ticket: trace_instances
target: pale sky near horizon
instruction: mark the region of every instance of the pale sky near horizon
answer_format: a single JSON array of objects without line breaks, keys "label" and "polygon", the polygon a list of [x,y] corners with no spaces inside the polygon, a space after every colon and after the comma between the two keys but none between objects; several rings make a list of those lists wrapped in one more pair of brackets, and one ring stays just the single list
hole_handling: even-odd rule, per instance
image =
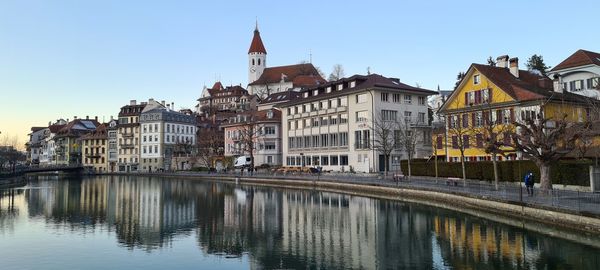
[{"label": "pale sky near horizon", "polygon": [[225,84],[247,84],[247,54],[256,18],[267,53],[267,66],[295,64],[309,59],[327,75],[335,64],[342,64],[347,76],[366,73],[368,66],[372,72],[400,79],[405,83],[431,89],[452,89],[458,72],[467,69],[472,62],[485,63],[488,56],[496,57],[505,54],[519,58],[523,70],[525,60],[533,54],[542,54],[547,65],[554,66],[580,48],[600,52],[600,37],[597,33],[599,4],[595,1],[303,1],[154,1],[0,0],[0,94],[4,104],[0,108],[0,136],[18,136],[23,144],[31,126],[44,126],[55,119],[91,116],[107,121],[132,99],[143,101],[152,98],[175,103],[176,108],[193,108],[204,85],[211,86],[218,78]]}]

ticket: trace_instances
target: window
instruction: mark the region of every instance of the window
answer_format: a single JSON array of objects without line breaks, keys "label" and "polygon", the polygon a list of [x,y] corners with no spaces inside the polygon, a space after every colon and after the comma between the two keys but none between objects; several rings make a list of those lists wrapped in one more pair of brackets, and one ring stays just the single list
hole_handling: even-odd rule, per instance
[{"label": "window", "polygon": [[389,94],[387,93],[381,93],[381,101],[384,102],[388,102],[388,98]]},{"label": "window", "polygon": [[462,127],[464,128],[468,128],[469,124],[468,126],[468,114],[464,113],[466,114],[462,114]]},{"label": "window", "polygon": [[[345,97],[341,97],[343,98],[339,98],[338,101],[339,106],[347,106],[347,98]],[[366,99],[366,94],[365,97]]]},{"label": "window", "polygon": [[329,165],[329,156],[323,155],[325,156],[321,156],[321,165]]},{"label": "window", "polygon": [[339,117],[340,123],[340,124],[344,124],[348,122],[348,115],[346,114],[340,114],[340,119]]},{"label": "window", "polygon": [[319,125],[319,118],[312,118],[312,126],[314,127],[318,127]]},{"label": "window", "polygon": [[329,124],[332,125],[337,125],[338,115],[333,115],[335,116],[329,116]]},{"label": "window", "polygon": [[347,166],[348,164],[348,156],[346,155],[341,155],[339,156],[340,160],[340,164],[339,165],[343,166]]},{"label": "window", "polygon": [[473,79],[473,83],[477,85],[478,84],[480,83],[480,75],[474,75]]},{"label": "window", "polygon": [[426,98],[422,96],[419,96],[418,99],[418,104],[421,105],[425,105],[425,102]]},{"label": "window", "polygon": [[511,144],[511,134],[509,132],[505,132],[503,135],[503,144],[506,146],[510,146]]},{"label": "window", "polygon": [[264,133],[268,135],[274,135],[275,133],[275,127],[271,126],[266,126],[264,129]]},{"label": "window", "polygon": [[593,78],[587,79],[587,89],[600,89],[600,77],[597,77]]},{"label": "window", "polygon": [[455,135],[453,135],[452,138],[452,147],[453,149],[457,149],[459,148],[458,145],[458,137]]},{"label": "window", "polygon": [[276,147],[275,143],[267,143],[264,145],[264,149],[267,150],[275,150],[276,148]]},{"label": "window", "polygon": [[381,117],[383,121],[396,121],[397,119],[397,111],[391,110],[382,110],[381,113]]},{"label": "window", "polygon": [[319,146],[324,147],[328,147],[328,134],[321,134],[321,145]]},{"label": "window", "polygon": [[418,123],[424,124],[425,122],[425,113],[421,112],[419,112],[418,115]]},{"label": "window", "polygon": [[365,109],[365,111],[357,111],[356,114],[356,122],[367,122],[368,120],[368,113]]},{"label": "window", "polygon": [[357,94],[356,97],[356,103],[358,103],[358,104],[367,102],[367,94]]},{"label": "window", "polygon": [[412,96],[407,94],[405,95],[404,96],[404,103],[408,104],[412,104]]},{"label": "window", "polygon": [[465,149],[469,148],[470,144],[469,137],[469,135],[463,135],[463,139],[462,144],[463,148]]},{"label": "window", "polygon": [[410,111],[405,111],[404,114],[404,118],[405,122],[409,123],[412,122],[412,112]]},{"label": "window", "polygon": [[436,148],[439,149],[443,149],[443,136],[439,135],[438,135],[436,139]]},{"label": "window", "polygon": [[317,135],[313,135],[312,138],[312,147],[319,147],[320,143],[319,142],[319,136]]},{"label": "window", "polygon": [[321,126],[327,126],[328,124],[328,117],[320,117],[320,122]]},{"label": "window", "polygon": [[288,121],[288,130],[292,130],[293,129],[292,125],[292,121]]},{"label": "window", "polygon": [[336,133],[332,133],[334,134],[329,134],[329,144],[330,142],[329,146],[338,146],[338,139],[339,135]]},{"label": "window", "polygon": [[358,149],[365,149],[370,147],[370,130],[358,130],[356,131],[355,132],[355,148]]},{"label": "window", "polygon": [[340,137],[340,144],[338,145],[343,146],[347,146],[348,144],[348,133],[346,132],[341,132],[343,133],[339,133]]},{"label": "window", "polygon": [[393,94],[393,102],[396,103],[400,103],[401,95],[399,94]]},{"label": "window", "polygon": [[338,157],[337,155],[334,155],[330,156],[330,165],[335,166],[339,165],[338,164]]},{"label": "window", "polygon": [[482,134],[476,134],[476,144],[478,148],[483,148],[483,138]]}]

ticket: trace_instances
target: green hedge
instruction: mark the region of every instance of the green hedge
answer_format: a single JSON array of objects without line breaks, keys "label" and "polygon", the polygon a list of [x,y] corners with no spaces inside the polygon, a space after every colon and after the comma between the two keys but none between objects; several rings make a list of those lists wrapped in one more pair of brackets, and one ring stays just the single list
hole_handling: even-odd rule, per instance
[{"label": "green hedge", "polygon": [[[590,185],[589,176],[589,167],[593,163],[590,161],[584,161],[568,160],[566,161],[561,161],[552,165],[551,172],[552,184],[558,184],[588,186]],[[536,181],[539,182],[539,170],[533,161],[526,160],[518,161],[498,161],[498,171],[500,181],[516,182],[523,180],[523,175],[527,172],[534,172]],[[482,161],[478,162],[465,162],[466,174],[467,179],[476,179],[488,181],[493,181],[494,177],[493,164],[491,161]],[[410,162],[412,175],[419,176],[435,176],[435,160],[414,160]],[[461,162],[447,162],[438,160],[438,175],[441,177],[455,177],[462,178]],[[408,171],[407,160],[402,160],[401,165],[402,171],[406,173]]]}]

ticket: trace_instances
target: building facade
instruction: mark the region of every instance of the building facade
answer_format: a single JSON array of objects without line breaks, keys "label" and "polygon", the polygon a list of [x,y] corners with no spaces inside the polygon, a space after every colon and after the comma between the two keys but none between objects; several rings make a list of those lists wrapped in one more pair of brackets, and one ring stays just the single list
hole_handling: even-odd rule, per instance
[{"label": "building facade", "polygon": [[107,157],[108,165],[108,172],[118,172],[118,152],[119,154],[118,145],[118,121],[112,118],[107,125],[107,135],[108,153]]},{"label": "building facade", "polygon": [[118,142],[117,146],[118,150],[118,172],[135,172],[139,170],[140,148],[140,130],[139,117],[146,104],[145,103],[137,104],[136,100],[131,100],[130,104],[122,107],[118,115],[117,138]]},{"label": "building facade", "polygon": [[82,136],[81,141],[82,144],[83,166],[96,173],[104,173],[109,172],[108,163],[108,150],[107,152],[108,144],[108,132],[106,124],[100,124],[94,132]]},{"label": "building facade", "polygon": [[541,117],[549,119],[557,119],[566,116],[566,121],[583,122],[590,113],[588,109],[589,104],[586,97],[562,90],[562,87],[553,87],[560,81],[551,79],[538,73],[518,69],[518,59],[505,56],[498,57],[497,65],[472,64],[456,89],[440,109],[445,118],[445,130],[435,135],[434,144],[436,156],[445,156],[447,161],[459,162],[463,153],[466,161],[478,161],[491,160],[491,155],[485,151],[487,141],[498,142],[504,155],[497,155],[498,160],[510,160],[519,159],[521,154],[515,151],[512,136],[517,130],[514,122],[524,123],[528,119],[537,119]]},{"label": "building facade", "polygon": [[556,87],[568,92],[598,99],[600,99],[600,53],[583,50],[578,50],[566,59],[553,68],[548,74],[549,77],[558,80]]},{"label": "building facade", "polygon": [[190,169],[188,158],[192,155],[193,148],[196,144],[196,135],[197,129],[196,122],[196,118],[193,116],[174,111],[169,108],[163,103],[150,99],[147,105],[142,112],[140,121],[141,125],[141,171],[147,172],[171,170],[179,170]]},{"label": "building facade", "polygon": [[[282,108],[282,120],[284,165],[295,166],[321,167],[325,170],[340,171],[375,172],[386,170],[386,157],[378,148],[374,127],[377,121],[403,123],[410,129],[415,139],[413,158],[429,157],[431,152],[430,134],[431,130],[428,119],[427,95],[437,94],[435,92],[403,84],[398,79],[388,78],[375,74],[357,75],[309,89],[301,91],[301,98],[277,106]],[[407,152],[398,145],[394,148],[388,161],[387,168],[398,169],[400,160],[407,158]],[[390,129],[385,132],[397,134],[397,129]]]},{"label": "building facade", "polygon": [[225,148],[225,156],[235,157],[244,156],[250,157],[252,152],[254,166],[268,165],[271,166],[277,166],[282,164],[281,122],[281,112],[277,109],[267,109],[267,110],[243,113],[231,118],[228,123],[222,125],[225,136],[224,142]]},{"label": "building facade", "polygon": [[53,139],[55,144],[56,161],[56,165],[62,165],[73,166],[82,164],[82,151],[81,138],[85,135],[94,132],[99,125],[97,119],[90,119],[87,116],[86,119],[78,119],[76,118],[62,127],[56,134]]}]

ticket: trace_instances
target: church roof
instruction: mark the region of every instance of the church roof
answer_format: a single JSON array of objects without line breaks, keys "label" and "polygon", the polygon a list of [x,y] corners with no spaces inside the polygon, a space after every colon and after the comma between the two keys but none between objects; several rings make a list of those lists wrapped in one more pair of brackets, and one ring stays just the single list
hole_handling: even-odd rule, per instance
[{"label": "church roof", "polygon": [[322,78],[316,68],[310,63],[303,64],[300,64],[284,66],[272,67],[265,68],[260,77],[255,81],[250,83],[249,85],[262,85],[281,82],[283,79],[286,83],[292,81],[296,87],[296,83],[300,84],[300,86],[313,86],[327,82]]},{"label": "church roof", "polygon": [[600,66],[600,54],[598,53],[580,49],[574,53],[566,59],[553,68],[552,71],[560,70],[568,68],[581,66],[586,65],[594,64]]},{"label": "church roof", "polygon": [[266,50],[263,44],[262,40],[260,36],[260,33],[257,26],[254,31],[254,35],[248,52],[249,54],[254,52],[257,53],[262,53],[267,54]]}]

